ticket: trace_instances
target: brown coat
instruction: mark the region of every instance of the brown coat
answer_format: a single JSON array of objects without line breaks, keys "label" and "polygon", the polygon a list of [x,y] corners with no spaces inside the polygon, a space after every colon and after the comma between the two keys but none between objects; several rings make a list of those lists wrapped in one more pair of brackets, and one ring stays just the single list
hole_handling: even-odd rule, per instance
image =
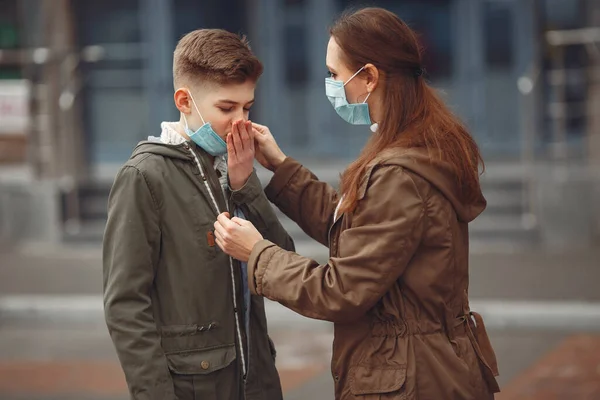
[{"label": "brown coat", "polygon": [[335,322],[332,366],[336,399],[413,399],[428,400],[491,399],[499,389],[494,377],[497,373],[495,356],[480,316],[470,312],[468,300],[468,223],[484,210],[486,202],[482,195],[477,204],[467,206],[458,200],[459,188],[451,172],[443,164],[432,162],[425,151],[413,149],[396,149],[382,154],[371,164],[359,189],[359,204],[354,212],[333,218],[339,198],[337,192],[294,160],[289,158],[279,167],[266,190],[268,198],[298,224],[312,237],[330,248],[330,259],[325,265],[285,250],[266,240],[254,247],[249,263],[250,289],[307,317]]}]

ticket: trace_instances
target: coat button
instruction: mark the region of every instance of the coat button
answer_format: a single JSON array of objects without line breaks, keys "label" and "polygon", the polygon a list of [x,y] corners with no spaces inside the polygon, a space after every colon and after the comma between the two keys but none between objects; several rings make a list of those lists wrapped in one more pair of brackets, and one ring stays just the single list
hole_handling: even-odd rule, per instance
[{"label": "coat button", "polygon": [[339,381],[340,379],[339,375],[335,375],[334,377],[335,381]]},{"label": "coat button", "polygon": [[210,363],[207,361],[202,361],[201,363],[201,367],[203,370],[207,370],[210,366]]}]

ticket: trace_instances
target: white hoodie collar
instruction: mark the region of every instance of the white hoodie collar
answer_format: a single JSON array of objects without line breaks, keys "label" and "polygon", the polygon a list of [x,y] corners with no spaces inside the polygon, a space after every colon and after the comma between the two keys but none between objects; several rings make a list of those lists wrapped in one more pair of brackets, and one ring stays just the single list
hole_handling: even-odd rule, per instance
[{"label": "white hoodie collar", "polygon": [[176,128],[178,122],[165,122],[167,121],[161,123],[161,131],[160,142],[171,145],[175,145],[182,144],[188,140],[178,132]]},{"label": "white hoodie collar", "polygon": [[[165,121],[161,123],[161,130],[160,141],[165,144],[174,145],[182,144],[188,140],[179,133],[176,128],[178,122],[169,122]],[[215,169],[220,171],[225,180],[227,179],[227,159],[225,155],[223,156],[219,156],[215,158],[213,166]]]}]

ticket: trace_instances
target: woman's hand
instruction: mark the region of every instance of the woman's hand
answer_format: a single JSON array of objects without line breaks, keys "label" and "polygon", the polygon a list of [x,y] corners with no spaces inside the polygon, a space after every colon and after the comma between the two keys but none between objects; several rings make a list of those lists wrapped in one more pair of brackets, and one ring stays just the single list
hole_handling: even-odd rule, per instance
[{"label": "woman's hand", "polygon": [[232,190],[238,190],[242,188],[252,173],[255,154],[254,134],[252,128],[252,122],[240,120],[233,123],[231,133],[227,135],[228,163],[228,168],[229,184]]},{"label": "woman's hand", "polygon": [[285,160],[286,156],[279,147],[276,142],[268,127],[256,123],[252,123],[254,134],[254,138],[257,145],[255,148],[255,156],[261,165],[271,171],[275,171],[283,162]]},{"label": "woman's hand", "polygon": [[244,262],[248,262],[251,253],[255,245],[263,239],[262,235],[258,232],[251,222],[235,217],[231,219],[229,213],[226,212],[219,215],[214,225],[215,231],[216,243],[225,253],[238,260]]}]

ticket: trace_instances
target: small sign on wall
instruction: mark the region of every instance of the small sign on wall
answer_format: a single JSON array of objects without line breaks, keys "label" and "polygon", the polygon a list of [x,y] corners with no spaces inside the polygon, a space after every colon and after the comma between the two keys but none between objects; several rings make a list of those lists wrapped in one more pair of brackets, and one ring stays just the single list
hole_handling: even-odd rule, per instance
[{"label": "small sign on wall", "polygon": [[18,80],[0,80],[0,136],[5,135],[26,135],[31,121],[30,105],[31,87],[29,80]]}]

